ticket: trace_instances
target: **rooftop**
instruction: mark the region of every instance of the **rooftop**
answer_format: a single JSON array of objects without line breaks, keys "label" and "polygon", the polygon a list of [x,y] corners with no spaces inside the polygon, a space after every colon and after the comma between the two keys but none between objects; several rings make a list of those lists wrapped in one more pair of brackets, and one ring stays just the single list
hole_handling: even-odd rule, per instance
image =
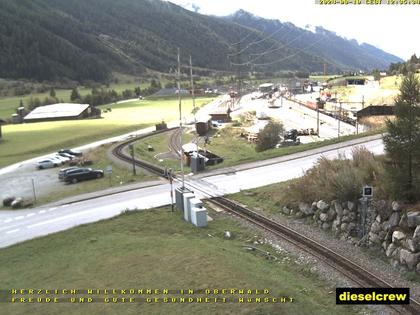
[{"label": "rooftop", "polygon": [[74,117],[78,116],[90,106],[89,104],[60,103],[55,104],[37,107],[27,115],[24,118],[24,120],[43,119],[47,118],[70,117]]}]

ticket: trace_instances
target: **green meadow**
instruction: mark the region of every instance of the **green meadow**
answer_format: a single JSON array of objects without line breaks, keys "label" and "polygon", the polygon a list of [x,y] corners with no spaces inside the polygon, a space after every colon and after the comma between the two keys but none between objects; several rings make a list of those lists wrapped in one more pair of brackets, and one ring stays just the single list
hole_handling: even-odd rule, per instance
[{"label": "green meadow", "polygon": [[[128,213],[112,219],[78,227],[62,232],[28,241],[0,250],[0,276],[2,280],[2,289],[65,289],[69,290],[106,289],[147,289],[172,290],[166,295],[158,293],[143,295],[118,294],[95,296],[101,299],[93,303],[1,303],[1,314],[102,314],[296,314],[338,314],[343,315],[359,313],[360,309],[336,305],[334,284],[328,284],[311,271],[311,266],[295,262],[296,258],[284,252],[278,253],[269,245],[253,244],[264,239],[257,231],[246,228],[229,216],[209,212],[213,219],[206,228],[197,228],[183,220],[180,211],[172,212],[167,208]],[[230,289],[269,290],[269,294],[231,294]],[[257,298],[292,297],[294,302],[287,298],[285,303],[261,300],[257,303]],[[85,293],[78,295],[48,295],[52,298],[90,297]],[[223,294],[205,293],[205,289],[229,289],[228,293]],[[135,297],[134,303],[122,303],[121,297]],[[266,259],[265,252],[270,252],[277,260]],[[222,237],[227,229],[233,237],[229,239]],[[200,302],[188,302],[188,298],[196,299],[200,297],[204,299]],[[165,298],[179,298],[174,302],[164,303]],[[182,290],[193,290],[194,294],[180,294]],[[250,245],[259,249],[254,251],[247,250]],[[106,303],[104,297],[110,298],[111,303]],[[246,298],[244,303],[239,302],[240,297]],[[150,298],[152,303],[145,302],[144,298]],[[112,302],[113,297],[118,299],[119,303]],[[212,299],[208,302],[203,302],[205,297]],[[227,299],[225,303],[220,301],[223,297]],[[248,303],[247,297],[255,299]],[[181,302],[180,298],[186,298],[186,302]],[[215,296],[220,302],[214,303]]]},{"label": "green meadow", "polygon": [[[179,116],[178,107],[178,100],[174,98],[155,98],[142,100],[118,104],[101,105],[101,109],[112,108],[111,112],[103,113],[101,119],[91,119],[68,121],[45,122],[13,125],[6,125],[2,127],[3,137],[0,141],[0,167],[4,166],[63,148],[73,147],[119,135],[153,125],[163,120],[167,122],[177,120]],[[182,103],[184,115],[188,115],[193,108],[192,100],[185,98]],[[195,105],[200,106],[212,100],[211,98],[198,98]]]}]

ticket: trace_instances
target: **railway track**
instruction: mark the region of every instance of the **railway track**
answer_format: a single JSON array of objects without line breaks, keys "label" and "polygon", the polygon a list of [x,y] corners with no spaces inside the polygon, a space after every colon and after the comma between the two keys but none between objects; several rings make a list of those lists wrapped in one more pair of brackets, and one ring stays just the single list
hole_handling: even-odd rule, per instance
[{"label": "railway track", "polygon": [[[351,280],[361,287],[377,287],[392,288],[390,284],[371,273],[367,270],[351,261],[338,253],[303,235],[298,233],[284,225],[274,221],[256,212],[246,208],[233,201],[223,197],[210,198],[210,202],[264,229],[284,239],[299,248],[311,254]],[[399,313],[404,314],[420,314],[420,303],[413,299],[410,299],[410,305],[388,305],[393,309]]]},{"label": "railway track", "polygon": [[[186,185],[195,190],[200,192],[207,197],[208,201],[267,231],[286,240],[302,250],[306,251],[348,278],[361,287],[383,287],[388,288],[392,287],[390,284],[336,252],[313,240],[287,227],[241,205],[224,197],[216,197],[210,193],[195,185],[190,181],[186,181]],[[119,159],[132,163],[132,158],[123,152],[124,147],[131,143],[165,131],[166,130],[149,133],[126,141],[115,147],[112,152]],[[410,304],[406,305],[387,305],[400,314],[420,314],[420,303],[414,299],[410,299]],[[163,168],[141,160],[135,159],[135,164],[161,177],[168,178],[166,170]],[[174,148],[181,143],[175,141],[175,137],[179,135],[180,131],[171,133],[170,144]]]},{"label": "railway track", "polygon": [[181,131],[178,127],[176,130],[171,133],[169,141],[169,147],[171,151],[177,158],[180,158],[181,154],[181,146],[180,135]]},{"label": "railway track", "polygon": [[[176,129],[176,128],[167,129],[156,131],[139,136],[125,141],[113,148],[112,154],[119,159],[132,164],[132,157],[124,153],[124,148],[130,144],[137,141],[144,139],[148,137],[169,131]],[[145,169],[154,174],[162,177],[167,178],[167,174],[165,169],[148,162],[136,159],[135,160],[135,165]]]}]

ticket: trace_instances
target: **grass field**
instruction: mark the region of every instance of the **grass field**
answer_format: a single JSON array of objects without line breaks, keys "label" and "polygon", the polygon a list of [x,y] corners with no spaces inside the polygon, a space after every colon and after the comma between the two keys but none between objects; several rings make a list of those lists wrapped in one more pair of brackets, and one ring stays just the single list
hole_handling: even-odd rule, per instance
[{"label": "grass field", "polygon": [[[180,170],[180,164],[179,160],[175,157],[167,159],[160,159],[158,155],[156,158],[156,154],[169,152],[169,137],[171,132],[155,135],[144,140],[139,141],[135,143],[135,151],[136,157],[140,159],[151,163],[157,165],[161,165],[165,166],[174,170]],[[193,140],[194,136],[190,133],[183,133],[183,144]],[[151,145],[155,151],[148,151],[148,145]],[[185,171],[187,174],[190,170],[186,166]]]},{"label": "grass field", "polygon": [[338,78],[341,76],[339,75],[320,75],[318,76],[309,76],[309,79],[312,80],[322,82],[320,83],[326,82],[330,79]]},{"label": "grass field", "polygon": [[[9,118],[11,114],[15,113],[16,108],[20,106],[20,100],[22,100],[24,105],[27,105],[31,97],[38,98],[42,101],[49,96],[49,91],[43,93],[33,93],[28,95],[8,97],[0,97],[0,118],[4,119]],[[149,83],[140,83],[142,84],[130,81],[125,82],[110,84],[108,88],[104,86],[104,88],[109,89],[113,89],[119,94],[123,91],[127,89],[133,90],[139,86],[143,89],[149,86]],[[70,102],[71,89],[55,89],[56,97],[61,101],[66,102]],[[92,88],[80,87],[78,89],[80,95],[84,96],[92,92]],[[121,81],[125,81],[122,78]]]},{"label": "grass field", "polygon": [[[21,99],[25,106],[31,97],[38,98],[42,101],[49,95],[49,91],[44,93],[36,93],[29,95],[8,97],[4,97],[0,98],[0,118],[7,119],[5,118],[10,118],[11,114],[15,113],[16,108],[19,107],[20,101]],[[56,89],[56,97],[60,100],[62,100],[67,103],[70,99],[71,90]],[[90,93],[92,89],[83,88],[79,88],[79,94],[83,96]]]},{"label": "grass field", "polygon": [[[2,314],[123,314],[313,314],[355,314],[357,309],[335,305],[334,287],[327,284],[309,271],[310,266],[295,263],[295,258],[282,253],[277,253],[267,245],[254,245],[253,241],[261,238],[256,232],[244,228],[229,217],[213,214],[214,220],[205,228],[199,229],[183,221],[179,212],[170,212],[168,208],[125,214],[113,219],[74,228],[70,230],[26,242],[0,250],[0,276],[2,280],[2,289],[128,289],[163,289],[176,290],[169,297],[181,297],[178,290],[185,289],[270,289],[270,297],[290,296],[295,300],[291,303],[237,303],[238,295],[226,296],[235,302],[227,303],[134,303],[128,304],[106,303],[49,303],[17,304],[1,303]],[[264,255],[243,249],[247,243],[278,256],[278,260],[267,260]],[[224,240],[223,235],[226,230],[231,231],[233,238]],[[195,298],[203,295],[183,295]]]},{"label": "grass field", "polygon": [[[399,90],[401,83],[404,77],[401,75],[396,75],[392,76],[387,76],[380,79],[380,88],[383,89],[395,90]],[[420,74],[416,74],[417,78],[419,78],[420,80]]]},{"label": "grass field", "polygon": [[[103,106],[107,108],[112,108],[112,112],[103,113],[103,118],[99,119],[95,119],[68,121],[47,122],[15,125],[6,125],[2,127],[3,133],[3,137],[0,141],[0,167],[63,148],[76,146],[118,135],[143,128],[159,122],[163,119],[166,121],[171,121],[178,118],[178,100],[174,98],[170,99],[157,99],[137,101],[119,104],[114,104]],[[185,115],[191,112],[192,107],[192,103],[191,99],[184,99],[182,104]],[[200,98],[196,100],[197,107],[210,100],[210,98]]]},{"label": "grass field", "polygon": [[[235,128],[227,127],[212,133],[210,144],[206,145],[206,149],[224,158],[222,163],[206,167],[207,170],[233,166],[237,165],[286,155],[300,152],[354,139],[373,134],[380,133],[380,129],[371,132],[357,135],[344,136],[339,138],[304,144],[279,148],[275,148],[260,152],[255,152],[255,145],[240,137],[240,130]],[[159,162],[154,156],[159,153],[168,152],[169,133],[164,133],[149,138],[145,141],[139,141],[136,146],[137,157],[156,164],[162,165],[177,171],[181,169],[178,161],[174,159],[170,159]],[[186,143],[195,137],[190,133],[185,133],[183,139],[183,143]],[[151,152],[147,151],[147,144],[153,145],[155,151]],[[202,140],[198,145],[203,148]]]},{"label": "grass field", "polygon": [[281,209],[286,206],[288,201],[287,190],[288,186],[296,180],[292,180],[265,186],[254,189],[241,191],[241,192],[228,196],[230,198],[237,201],[250,207],[257,207],[261,208],[266,212],[274,214],[278,214]]}]

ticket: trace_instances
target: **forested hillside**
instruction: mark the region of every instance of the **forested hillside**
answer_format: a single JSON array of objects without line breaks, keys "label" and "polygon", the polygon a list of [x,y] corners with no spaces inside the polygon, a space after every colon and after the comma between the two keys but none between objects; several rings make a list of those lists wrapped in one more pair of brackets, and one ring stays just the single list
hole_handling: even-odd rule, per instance
[{"label": "forested hillside", "polygon": [[[356,40],[348,40],[335,34],[321,27],[313,27],[309,30],[299,28],[290,23],[282,23],[277,20],[272,20],[261,18],[242,10],[240,10],[226,19],[236,23],[259,30],[271,38],[277,41],[284,47],[290,47],[319,57],[322,62],[326,63],[332,71],[331,66],[337,70],[359,70],[386,69],[391,63],[403,61],[400,58],[385,52],[371,45],[364,43],[359,45]],[[273,49],[270,54],[277,55],[277,60],[291,61],[285,58],[284,51]],[[262,64],[261,60],[255,60],[255,64]]]},{"label": "forested hillside", "polygon": [[[303,47],[303,42],[296,41],[296,45],[285,45],[282,36],[286,34],[281,30],[274,36],[267,38],[268,29],[264,25],[250,24],[238,18],[222,18],[207,16],[188,11],[171,3],[157,0],[15,0],[0,0],[0,78],[24,78],[38,80],[59,80],[64,78],[80,81],[88,80],[106,81],[114,71],[132,74],[142,74],[148,69],[164,72],[172,71],[176,63],[176,48],[181,47],[182,59],[185,64],[191,54],[196,68],[233,72],[239,68],[231,63],[243,64],[241,70],[267,71],[274,72],[282,70],[307,71],[322,71],[324,62],[341,70],[380,68],[382,65],[400,61],[397,57],[389,61],[389,55],[384,54],[372,59],[368,56],[372,52],[366,52],[362,63],[358,57],[352,59],[345,55],[341,59],[335,58],[335,51],[328,55],[319,49],[318,43],[311,49]],[[292,38],[306,31],[293,26],[295,30],[288,35]],[[329,45],[330,36],[318,34],[325,37],[324,45]],[[258,66],[250,63],[254,57],[258,56]],[[276,53],[260,54],[276,48]],[[335,44],[340,45],[349,41],[342,39]]]}]

